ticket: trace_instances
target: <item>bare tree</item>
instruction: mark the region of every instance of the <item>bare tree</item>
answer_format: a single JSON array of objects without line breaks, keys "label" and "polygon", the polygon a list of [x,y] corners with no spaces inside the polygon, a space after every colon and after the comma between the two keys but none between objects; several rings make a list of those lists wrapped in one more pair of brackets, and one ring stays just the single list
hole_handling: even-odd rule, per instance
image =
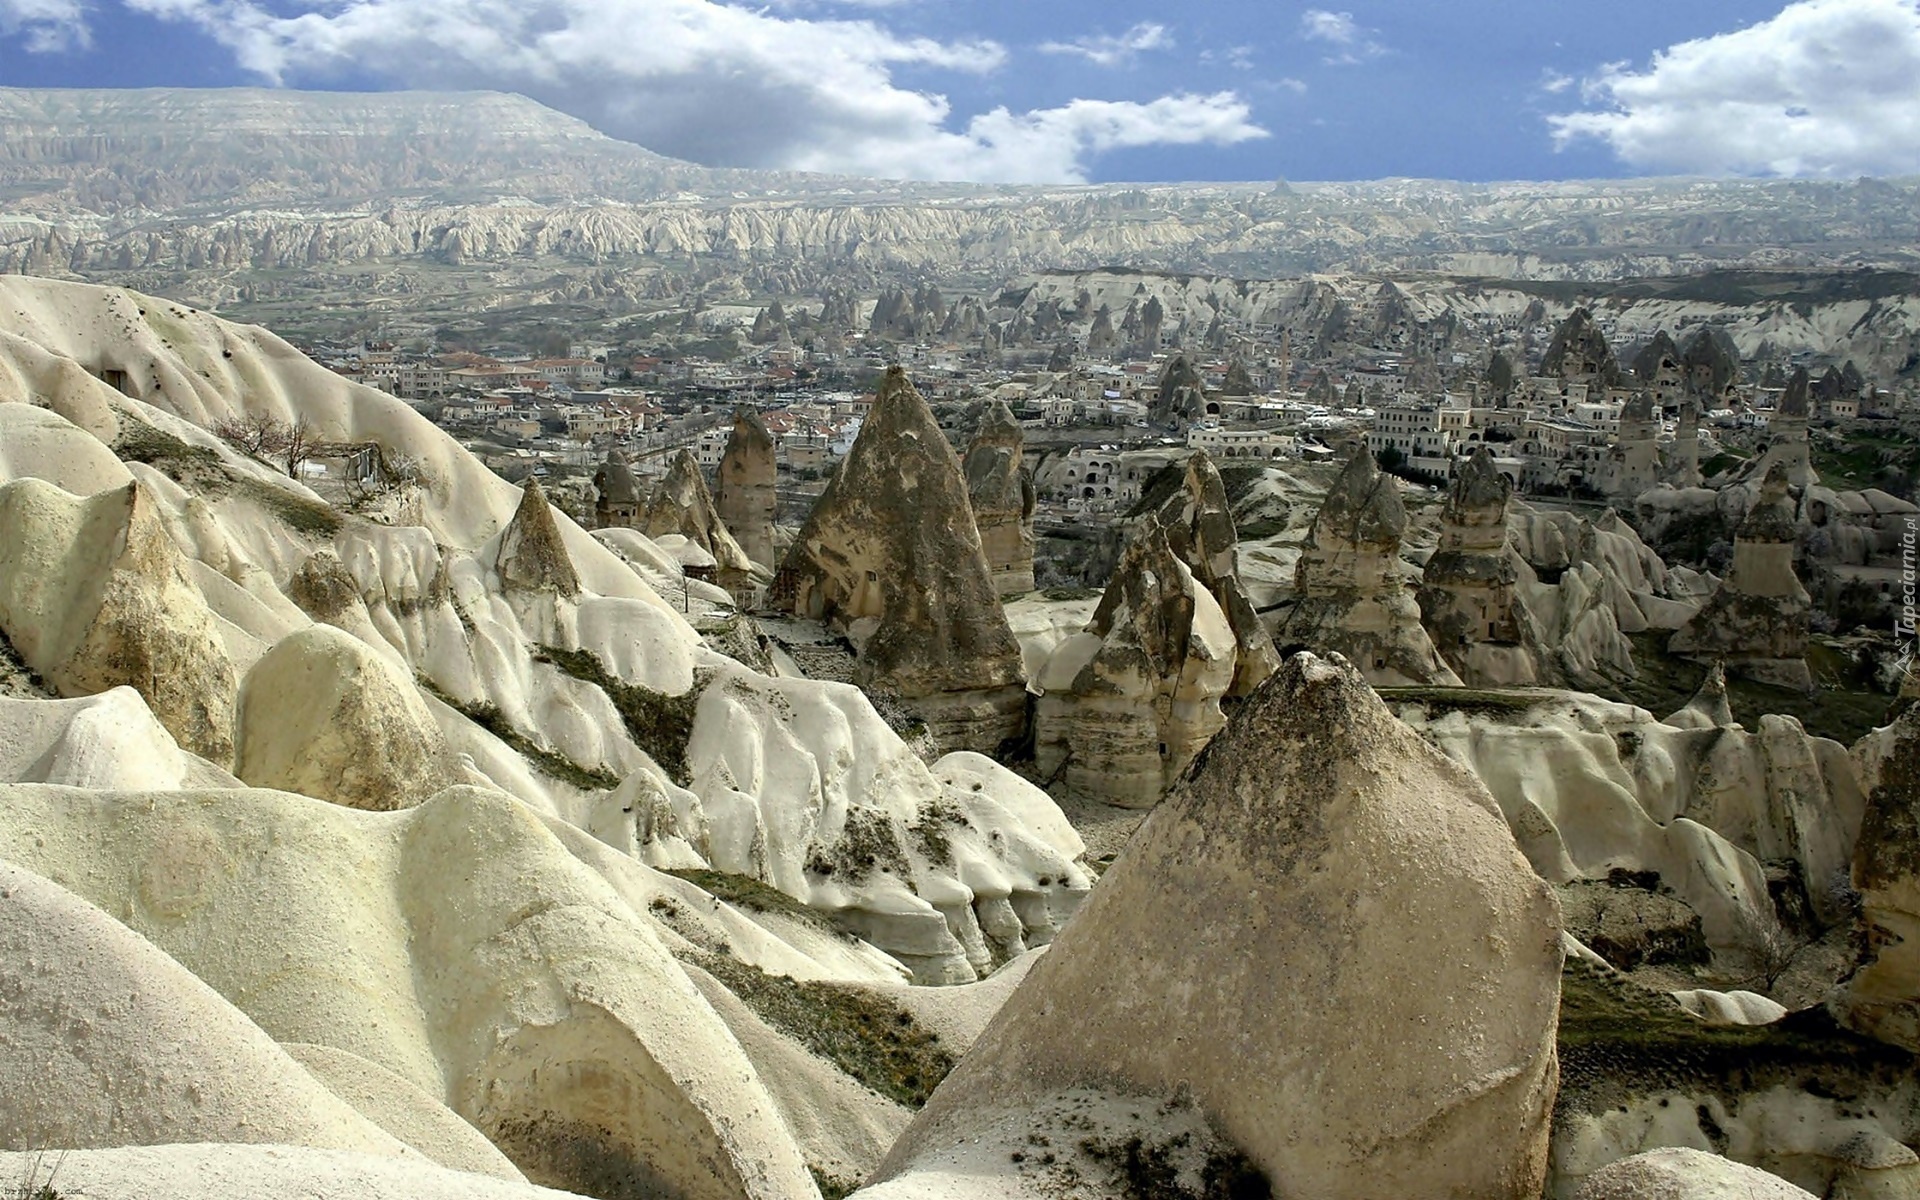
[{"label": "bare tree", "polygon": [[279,455],[284,460],[286,473],[293,478],[298,478],[300,465],[315,454],[320,444],[320,440],[315,430],[303,416],[286,429],[285,440]]},{"label": "bare tree", "polygon": [[226,419],[215,426],[214,433],[234,447],[261,459],[273,461],[282,466],[289,477],[297,478],[301,464],[313,457],[320,443],[317,433],[304,416],[291,424],[260,413]]}]

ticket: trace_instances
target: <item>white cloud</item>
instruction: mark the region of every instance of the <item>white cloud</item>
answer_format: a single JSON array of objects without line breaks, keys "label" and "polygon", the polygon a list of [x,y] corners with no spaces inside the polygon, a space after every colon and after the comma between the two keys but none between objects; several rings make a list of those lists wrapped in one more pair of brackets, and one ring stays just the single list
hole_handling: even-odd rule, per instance
[{"label": "white cloud", "polygon": [[1576,80],[1570,75],[1548,68],[1543,70],[1538,87],[1543,92],[1557,95],[1566,92],[1572,88]]},{"label": "white cloud", "polygon": [[971,118],[963,134],[932,130],[908,144],[889,141],[838,147],[792,164],[803,169],[848,171],[872,175],[899,174],[901,154],[928,167],[920,173],[930,177],[1021,182],[1079,181],[1084,178],[1084,164],[1089,158],[1110,150],[1163,145],[1229,145],[1270,136],[1252,121],[1250,107],[1230,91],[1208,95],[1177,94],[1146,103],[1077,99],[1063,106],[1016,114],[1003,107]]},{"label": "white cloud", "polygon": [[1920,170],[1920,0],[1798,0],[1769,20],[1732,32],[1681,43],[1657,53],[1644,71],[1610,63],[1582,84],[1588,110],[1549,117],[1556,146],[1595,138],[1635,168],[1687,173],[1804,176],[1913,173]]},{"label": "white cloud", "polygon": [[1322,61],[1328,65],[1353,65],[1386,54],[1387,48],[1372,37],[1373,31],[1361,26],[1350,12],[1310,8],[1301,15],[1299,26],[1300,36],[1309,41],[1320,42],[1330,48]]},{"label": "white cloud", "polygon": [[308,0],[306,10],[290,16],[264,7],[265,0],[124,0],[129,6],[161,17],[194,22],[230,48],[241,65],[274,83],[287,84],[350,76],[378,78],[415,88],[487,88],[516,91],[587,120],[603,131],[675,156],[711,164],[985,181],[1069,181],[1085,177],[1091,157],[1109,149],[1160,144],[1227,144],[1265,135],[1233,94],[1164,97],[1147,103],[1084,100],[1020,115],[998,110],[973,117],[959,133],[950,129],[951,106],[944,95],[897,86],[891,72],[902,66],[986,74],[1006,63],[1006,49],[989,40],[946,41],[897,35],[872,20],[808,19],[702,0]]},{"label": "white cloud", "polygon": [[1244,44],[1227,47],[1222,51],[1206,48],[1201,50],[1198,57],[1201,64],[1212,65],[1221,63],[1235,70],[1250,71],[1255,67],[1255,46]]},{"label": "white cloud", "polygon": [[1130,63],[1144,51],[1172,48],[1175,42],[1164,25],[1142,22],[1117,35],[1107,34],[1089,35],[1067,42],[1049,41],[1037,47],[1042,53],[1076,55],[1102,66],[1115,66]]},{"label": "white cloud", "polygon": [[24,35],[27,50],[34,53],[56,52],[88,44],[90,39],[82,0],[0,0],[0,36]]}]

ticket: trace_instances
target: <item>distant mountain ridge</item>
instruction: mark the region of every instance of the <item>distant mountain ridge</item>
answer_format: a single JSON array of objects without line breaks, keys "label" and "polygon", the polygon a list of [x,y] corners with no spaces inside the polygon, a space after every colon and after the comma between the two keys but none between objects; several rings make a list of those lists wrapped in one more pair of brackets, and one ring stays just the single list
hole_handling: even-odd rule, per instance
[{"label": "distant mountain ridge", "polygon": [[[730,275],[760,265],[794,273],[778,288],[906,275],[987,285],[1030,271],[1120,266],[1267,278],[1317,272],[1420,272],[1533,279],[1602,280],[1716,269],[1920,268],[1920,194],[1910,181],[1629,180],[1486,184],[1415,180],[1307,184],[1239,183],[993,187],[710,168],[660,156],[523,97],[499,93],[311,92],[253,89],[0,89],[0,269],[118,283],[221,301],[294,285],[261,272],[331,272],[347,264],[434,271],[485,266],[535,272],[682,270],[699,261]],[[626,277],[590,284],[641,297]]]},{"label": "distant mountain ridge", "polygon": [[34,198],[110,215],[125,211],[284,201],[299,205],[412,196],[447,201],[481,201],[506,196],[558,201],[606,195],[645,200],[688,188],[703,191],[780,177],[771,174],[716,171],[675,160],[601,134],[584,122],[518,95],[494,92],[306,92],[266,89],[7,89],[0,89],[0,184],[14,203]]}]

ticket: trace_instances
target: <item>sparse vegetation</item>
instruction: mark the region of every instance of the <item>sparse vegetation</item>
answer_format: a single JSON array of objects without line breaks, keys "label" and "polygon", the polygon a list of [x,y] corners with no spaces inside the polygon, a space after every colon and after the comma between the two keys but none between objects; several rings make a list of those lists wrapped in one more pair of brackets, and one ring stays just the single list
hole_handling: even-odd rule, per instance
[{"label": "sparse vegetation", "polygon": [[858,1190],[861,1185],[859,1180],[847,1180],[830,1174],[821,1168],[810,1164],[808,1170],[823,1200],[843,1200]]},{"label": "sparse vegetation", "polygon": [[809,847],[805,865],[807,870],[823,876],[835,876],[850,884],[862,883],[876,869],[891,873],[904,880],[911,879],[911,867],[890,814],[880,809],[857,805],[849,805],[840,837],[830,846],[815,843]]},{"label": "sparse vegetation", "polygon": [[1564,973],[1558,1030],[1561,1088],[1557,1112],[1601,1112],[1640,1096],[1680,1090],[1703,1096],[1746,1094],[1782,1084],[1846,1100],[1909,1079],[1915,1063],[1913,1055],[1842,1029],[1819,1007],[1797,1012],[1771,1025],[1710,1025],[1690,1015],[1670,998],[1578,960],[1569,960]]},{"label": "sparse vegetation", "polygon": [[[1887,720],[1892,697],[1868,689],[1843,686],[1854,673],[1853,663],[1816,642],[1808,646],[1808,661],[1819,687],[1811,695],[1761,684],[1729,674],[1727,695],[1736,720],[1750,730],[1758,730],[1760,717],[1769,713],[1794,716],[1810,734],[1850,744]],[[1703,664],[1664,653],[1665,633],[1651,631],[1627,635],[1632,644],[1639,675],[1599,694],[1611,699],[1627,701],[1662,717],[1685,705],[1699,688],[1708,668]]]},{"label": "sparse vegetation", "polygon": [[967,825],[966,817],[958,807],[943,799],[935,799],[922,803],[908,832],[924,858],[934,867],[943,868],[953,864],[950,829]]},{"label": "sparse vegetation", "polygon": [[260,414],[244,414],[221,421],[214,428],[215,434],[238,450],[281,467],[289,477],[298,478],[300,466],[312,457],[320,443],[316,430],[304,417],[288,422]]},{"label": "sparse vegetation", "polygon": [[424,674],[415,677],[422,688],[490,733],[528,760],[531,765],[550,777],[587,791],[615,789],[621,784],[619,777],[604,769],[583,767],[565,756],[541,747],[513,726],[495,706],[483,703],[463,703],[453,698]]},{"label": "sparse vegetation", "polygon": [[57,1159],[50,1165],[46,1162],[47,1155],[43,1150],[27,1154],[21,1177],[10,1187],[0,1191],[0,1200],[63,1200],[63,1194],[53,1186],[63,1160]]},{"label": "sparse vegetation", "polygon": [[239,477],[232,480],[232,490],[235,495],[250,500],[274,515],[298,532],[323,539],[330,539],[336,535],[345,521],[338,511],[323,502],[302,496],[288,489],[255,478]]},{"label": "sparse vegetation", "polygon": [[1188,1134],[1182,1133],[1162,1143],[1150,1143],[1137,1133],[1115,1143],[1090,1137],[1080,1140],[1079,1149],[1091,1160],[1104,1164],[1117,1174],[1123,1200],[1268,1200],[1272,1195],[1271,1183],[1244,1155],[1217,1150],[1210,1152],[1201,1171],[1198,1190],[1184,1182],[1172,1156],[1188,1144]]},{"label": "sparse vegetation", "polygon": [[132,420],[125,420],[112,448],[121,461],[151,466],[174,481],[212,495],[224,494],[230,481],[219,453],[212,448],[193,445],[154,426]]},{"label": "sparse vegetation", "polygon": [[687,951],[688,958],[716,978],[763,1019],[868,1088],[911,1109],[922,1107],[935,1088],[956,1063],[933,1034],[918,1024],[912,1014],[877,993],[854,987],[771,975],[724,955]]},{"label": "sparse vegetation", "polygon": [[657,763],[675,782],[685,786],[691,783],[686,753],[700,696],[712,676],[711,671],[697,669],[691,689],[680,695],[670,695],[618,679],[592,652],[542,645],[535,650],[534,661],[549,663],[569,676],[600,688],[615,706],[631,739]]},{"label": "sparse vegetation", "polygon": [[827,916],[768,884],[744,875],[697,868],[666,869],[666,873],[688,881],[726,902],[751,911],[788,917],[838,937],[850,936]]},{"label": "sparse vegetation", "polygon": [[1376,691],[1387,704],[1418,703],[1432,711],[1458,711],[1496,715],[1524,713],[1549,697],[1518,690],[1508,691],[1488,689],[1416,686],[1400,687],[1379,687]]},{"label": "sparse vegetation", "polygon": [[128,421],[114,445],[115,453],[124,461],[148,465],[195,493],[210,499],[233,495],[259,505],[302,534],[331,539],[344,524],[341,514],[328,505],[266,481],[235,473],[213,448],[192,445],[151,425]]}]

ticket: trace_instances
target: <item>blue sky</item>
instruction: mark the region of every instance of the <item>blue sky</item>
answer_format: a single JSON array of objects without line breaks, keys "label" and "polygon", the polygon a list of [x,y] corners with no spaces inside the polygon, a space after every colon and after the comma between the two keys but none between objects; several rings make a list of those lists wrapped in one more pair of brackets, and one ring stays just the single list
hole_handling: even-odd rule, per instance
[{"label": "blue sky", "polygon": [[1052,0],[774,0],[750,7],[680,0],[0,0],[0,83],[17,86],[487,87],[522,92],[656,150],[710,163],[986,180],[1362,179],[1408,175],[1490,181],[1679,173],[1841,176],[1920,172],[1920,0],[1623,0],[1582,4],[1537,0],[1225,0],[1183,5]]}]

